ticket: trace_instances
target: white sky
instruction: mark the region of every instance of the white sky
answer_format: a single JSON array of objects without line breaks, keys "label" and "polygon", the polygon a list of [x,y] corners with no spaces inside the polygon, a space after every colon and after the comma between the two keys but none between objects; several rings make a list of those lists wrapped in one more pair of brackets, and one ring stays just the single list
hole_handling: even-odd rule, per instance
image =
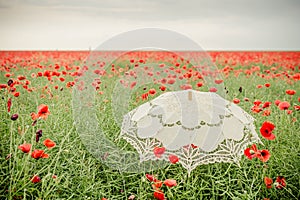
[{"label": "white sky", "polygon": [[300,0],[294,0],[176,0],[60,0],[0,0],[0,50],[86,50],[97,47],[104,41],[117,34],[135,29],[148,27],[165,28],[176,31],[187,36],[195,41],[206,50],[300,50]]}]

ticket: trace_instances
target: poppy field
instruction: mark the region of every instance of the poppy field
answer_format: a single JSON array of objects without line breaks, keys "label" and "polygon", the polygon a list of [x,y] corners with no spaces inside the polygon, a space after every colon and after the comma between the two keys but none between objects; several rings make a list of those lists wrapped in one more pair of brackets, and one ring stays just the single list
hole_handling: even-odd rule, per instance
[{"label": "poppy field", "polygon": [[[300,199],[300,125],[299,121],[300,99],[300,52],[208,52],[211,61],[216,67],[216,71],[198,70],[188,61],[168,52],[130,52],[108,64],[96,59],[92,66],[88,66],[87,59],[91,53],[86,51],[1,51],[0,56],[0,166],[0,199],[98,199],[102,200],[127,199],[257,199]],[[112,110],[112,93],[117,82],[133,91],[130,102],[129,110],[166,92],[173,90],[173,86],[180,82],[178,87],[183,90],[188,89],[219,93],[221,88],[227,100],[239,106],[255,118],[255,126],[262,143],[251,144],[245,149],[239,165],[232,163],[220,163],[201,165],[194,169],[189,176],[184,168],[178,164],[178,158],[175,154],[169,157],[170,164],[163,168],[143,173],[127,173],[112,169],[94,157],[83,143],[76,129],[73,114],[72,97],[73,89],[83,87],[78,80],[89,67],[97,78],[93,81],[96,103],[97,116],[106,136],[120,147],[130,148],[124,141],[119,139],[120,127],[116,125]],[[154,60],[166,75],[160,80],[153,78],[153,82],[141,86],[135,81],[127,82],[119,78],[130,76],[130,80],[136,80],[139,73],[131,73],[131,69],[142,68],[146,70],[149,78],[159,74],[148,71],[148,66]],[[164,152],[163,148],[157,147],[152,150],[154,155],[159,158]],[[205,78],[209,73],[214,78],[209,85]],[[116,52],[100,52],[105,58]],[[194,52],[184,52],[189,55]],[[192,144],[192,148],[198,148]]]}]

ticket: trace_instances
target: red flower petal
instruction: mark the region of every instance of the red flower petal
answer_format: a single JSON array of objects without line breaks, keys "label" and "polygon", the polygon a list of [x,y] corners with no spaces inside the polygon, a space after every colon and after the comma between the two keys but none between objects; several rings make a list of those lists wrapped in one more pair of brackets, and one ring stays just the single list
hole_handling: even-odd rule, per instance
[{"label": "red flower petal", "polygon": [[34,183],[37,183],[41,181],[41,178],[39,176],[35,175],[34,175],[31,180],[33,184]]},{"label": "red flower petal", "polygon": [[269,140],[273,140],[275,139],[275,135],[271,132],[274,130],[275,126],[272,122],[265,121],[262,125],[261,129],[260,130],[261,135],[265,138]]},{"label": "red flower petal", "polygon": [[163,155],[165,151],[165,147],[155,147],[153,150],[154,153],[156,157],[160,158],[162,155],[162,153]]},{"label": "red flower petal", "polygon": [[48,138],[44,140],[43,143],[48,149],[50,149],[56,146],[56,145],[57,144],[50,139]]},{"label": "red flower petal", "polygon": [[176,180],[170,179],[166,179],[164,182],[165,185],[169,187],[172,187],[177,185],[177,184]]},{"label": "red flower petal", "polygon": [[48,158],[49,156],[49,155],[44,153],[44,150],[35,150],[31,153],[31,157],[35,159],[44,158]]},{"label": "red flower petal", "polygon": [[31,144],[21,144],[23,145],[19,145],[18,148],[19,149],[25,153],[28,153],[29,152],[31,148]]},{"label": "red flower petal", "polygon": [[257,154],[257,158],[258,158],[263,162],[267,162],[269,159],[271,155],[268,150],[260,150]]},{"label": "red flower petal", "polygon": [[282,101],[284,102],[280,102],[278,105],[279,109],[282,110],[286,110],[290,107],[290,103],[286,101]]},{"label": "red flower petal", "polygon": [[155,181],[155,183],[151,186],[156,190],[162,187],[163,182],[159,180]]},{"label": "red flower petal", "polygon": [[154,191],[154,192],[153,196],[154,194],[154,198],[156,198],[158,200],[165,200],[165,198],[164,194],[161,190],[158,190]]},{"label": "red flower petal", "polygon": [[177,163],[179,160],[179,158],[175,155],[169,155],[169,161],[173,164]]},{"label": "red flower petal", "polygon": [[278,176],[276,179],[275,185],[276,189],[283,189],[281,188],[286,187],[286,182],[284,177],[282,176]]},{"label": "red flower petal", "polygon": [[271,178],[267,177],[265,177],[264,180],[264,182],[267,188],[268,189],[272,188],[272,186],[273,180]]},{"label": "red flower petal", "polygon": [[157,180],[153,175],[147,174],[145,175],[147,179],[151,182],[156,182]]}]

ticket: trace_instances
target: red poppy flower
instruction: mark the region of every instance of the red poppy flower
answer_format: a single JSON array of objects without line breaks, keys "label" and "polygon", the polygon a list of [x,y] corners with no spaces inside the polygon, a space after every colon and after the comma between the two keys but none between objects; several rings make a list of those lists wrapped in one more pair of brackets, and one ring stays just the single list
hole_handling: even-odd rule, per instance
[{"label": "red poppy flower", "polygon": [[19,92],[15,92],[13,95],[16,97],[19,97],[20,95],[20,93]]},{"label": "red poppy flower", "polygon": [[170,179],[166,179],[164,182],[165,185],[169,187],[172,187],[177,185],[177,184],[176,180]]},{"label": "red poppy flower", "polygon": [[172,164],[176,164],[179,160],[179,158],[175,155],[171,155],[173,154],[169,155],[169,160]]},{"label": "red poppy flower", "polygon": [[185,84],[181,85],[181,87],[182,90],[187,90],[192,89],[192,85],[188,84]]},{"label": "red poppy flower", "polygon": [[264,177],[264,182],[267,188],[268,189],[272,188],[273,180],[272,179],[268,177]]},{"label": "red poppy flower", "polygon": [[262,111],[262,108],[256,105],[254,105],[251,109],[252,112],[257,113],[258,113]]},{"label": "red poppy flower", "polygon": [[256,157],[262,161],[263,162],[267,162],[269,159],[271,155],[268,150],[259,150]]},{"label": "red poppy flower", "polygon": [[154,153],[156,157],[160,158],[162,155],[162,153],[163,155],[165,151],[165,147],[155,147],[153,150]]},{"label": "red poppy flower", "polygon": [[147,179],[151,182],[156,182],[157,180],[153,175],[147,174],[145,175]]},{"label": "red poppy flower", "polygon": [[233,101],[233,103],[238,104],[240,103],[240,100],[238,98],[234,98]]},{"label": "red poppy flower", "polygon": [[34,183],[37,183],[41,181],[41,178],[39,176],[35,175],[34,175],[31,180],[33,184]]},{"label": "red poppy flower", "polygon": [[164,193],[160,190],[156,190],[155,192],[154,190],[153,196],[154,194],[154,198],[156,198],[158,200],[165,200],[165,198]]},{"label": "red poppy flower", "polygon": [[158,180],[153,183],[155,184],[152,184],[152,188],[155,190],[156,190],[162,187],[163,183],[162,181]]},{"label": "red poppy flower", "polygon": [[50,113],[50,112],[47,105],[41,104],[42,105],[38,106],[38,113],[39,117],[44,118],[42,119],[47,119],[47,118]]},{"label": "red poppy flower", "polygon": [[282,176],[278,176],[276,179],[275,185],[276,189],[283,189],[281,188],[286,187],[286,182],[284,177]]},{"label": "red poppy flower", "polygon": [[143,93],[141,96],[143,100],[147,100],[148,98],[148,93]]},{"label": "red poppy flower", "polygon": [[160,85],[160,90],[163,91],[167,90],[166,89],[166,86],[162,85],[161,87]]},{"label": "red poppy flower", "polygon": [[272,102],[265,102],[262,107],[265,108],[266,108],[270,107],[271,103]]},{"label": "red poppy flower", "polygon": [[294,90],[286,90],[286,94],[291,95],[293,95],[297,92]]},{"label": "red poppy flower", "polygon": [[135,81],[131,83],[130,86],[131,89],[135,87],[137,83],[136,81]]},{"label": "red poppy flower", "polygon": [[255,100],[253,103],[254,105],[258,106],[263,102],[260,100]]},{"label": "red poppy flower", "polygon": [[219,80],[215,80],[215,81],[216,84],[220,84],[224,81],[221,79],[217,79]]},{"label": "red poppy flower", "polygon": [[297,112],[298,111],[300,110],[300,105],[295,105],[294,108]]},{"label": "red poppy flower", "polygon": [[50,139],[48,138],[44,140],[43,143],[48,149],[50,149],[56,146],[56,145],[57,144]]},{"label": "red poppy flower", "polygon": [[281,101],[279,100],[275,100],[274,102],[277,107]]},{"label": "red poppy flower", "polygon": [[174,79],[168,79],[167,84],[174,84],[176,80]]},{"label": "red poppy flower", "polygon": [[275,139],[275,135],[271,132],[274,130],[275,126],[273,123],[266,121],[262,124],[262,126],[260,130],[261,134],[264,138],[269,140],[273,140]]},{"label": "red poppy flower", "polygon": [[217,88],[213,87],[209,89],[209,92],[217,92]]},{"label": "red poppy flower", "polygon": [[31,144],[21,144],[23,145],[19,145],[18,148],[19,149],[25,153],[28,153],[29,152],[31,148]]},{"label": "red poppy flower", "polygon": [[280,102],[278,106],[280,110],[287,110],[290,106],[290,104],[286,101],[282,101],[284,102]]},{"label": "red poppy flower", "polygon": [[265,83],[265,87],[267,87],[267,88],[271,86],[271,84],[269,83]]},{"label": "red poppy flower", "polygon": [[40,118],[46,120],[48,116],[50,113],[50,112],[47,105],[42,104],[38,106],[38,112],[37,114],[33,113],[31,113],[31,116],[33,120],[36,120]]},{"label": "red poppy flower", "polygon": [[197,85],[197,87],[202,87],[203,85],[203,83],[202,82],[198,82]]},{"label": "red poppy flower", "polygon": [[269,110],[264,110],[262,115],[265,116],[269,116],[271,113],[271,111]]},{"label": "red poppy flower", "polygon": [[156,90],[152,88],[152,89],[149,90],[149,94],[151,95],[155,95],[156,91]]},{"label": "red poppy flower", "polygon": [[44,153],[44,150],[35,150],[31,153],[31,157],[35,159],[43,158],[47,158],[50,156],[48,154]]},{"label": "red poppy flower", "polygon": [[3,89],[7,88],[7,84],[0,84],[0,89]]},{"label": "red poppy flower", "polygon": [[251,160],[255,157],[256,157],[256,156],[258,152],[256,145],[257,144],[254,144],[250,147],[245,149],[244,151],[244,155],[248,157],[247,158]]}]

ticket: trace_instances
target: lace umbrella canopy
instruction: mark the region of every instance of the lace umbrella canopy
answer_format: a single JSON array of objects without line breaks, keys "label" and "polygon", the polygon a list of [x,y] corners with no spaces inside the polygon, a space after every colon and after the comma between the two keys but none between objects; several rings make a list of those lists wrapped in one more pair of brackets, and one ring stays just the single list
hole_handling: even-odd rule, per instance
[{"label": "lace umbrella canopy", "polygon": [[[260,141],[255,129],[254,123],[254,118],[238,106],[224,99],[215,93],[207,92],[201,92],[193,90],[181,90],[183,91],[167,92],[148,102],[143,104],[126,114],[124,117],[121,129],[121,137],[131,144],[139,153],[141,162],[151,160],[169,160],[169,156],[175,156],[180,160],[178,161],[189,173],[199,165],[203,164],[225,162],[233,162],[238,164],[242,154],[247,145]],[[155,154],[155,148],[159,148],[164,152],[159,155]]]}]

